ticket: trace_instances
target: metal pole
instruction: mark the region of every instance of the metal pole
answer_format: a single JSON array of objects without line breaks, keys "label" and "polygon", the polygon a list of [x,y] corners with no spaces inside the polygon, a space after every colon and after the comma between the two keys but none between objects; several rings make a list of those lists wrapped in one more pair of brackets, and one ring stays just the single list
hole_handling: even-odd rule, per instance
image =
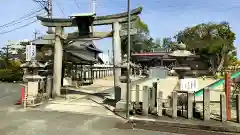
[{"label": "metal pole", "polygon": [[127,31],[128,35],[128,43],[127,58],[127,86],[126,101],[126,119],[129,119],[129,100],[130,96],[129,98],[130,94],[130,54],[131,48],[130,39],[131,41],[130,32],[130,0],[128,0],[128,27]]},{"label": "metal pole", "polygon": [[[52,0],[48,0],[47,2],[48,14],[48,18],[52,18]],[[53,31],[51,27],[48,27],[48,32],[46,33],[52,34]]]}]

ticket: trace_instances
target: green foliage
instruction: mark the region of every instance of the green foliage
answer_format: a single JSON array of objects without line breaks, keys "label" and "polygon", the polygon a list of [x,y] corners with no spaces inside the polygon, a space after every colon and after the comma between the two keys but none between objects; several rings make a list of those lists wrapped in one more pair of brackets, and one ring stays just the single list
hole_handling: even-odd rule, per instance
[{"label": "green foliage", "polygon": [[[135,35],[131,35],[131,52],[149,52],[153,50],[156,46],[153,40],[149,35],[149,30],[147,24],[145,24],[139,17],[133,24],[133,28],[137,29],[138,33]],[[121,44],[122,54],[126,54],[127,52],[128,39],[127,35],[122,37],[121,38]],[[123,27],[123,29],[126,29],[126,27]]]},{"label": "green foliage", "polygon": [[8,81],[6,82],[21,81],[22,79],[22,72],[21,71],[15,72],[10,69],[0,69],[0,81]]},{"label": "green foliage", "polygon": [[230,26],[228,22],[214,23],[209,22],[211,23],[204,23],[191,27],[189,27],[180,32],[175,36],[176,40],[180,43],[181,42],[186,44],[188,49],[197,54],[202,56],[202,58],[207,60],[210,62],[211,68],[214,74],[217,71],[221,70],[224,64],[227,66],[227,63],[224,63],[227,57],[231,57],[235,54],[233,53],[229,53],[234,50],[235,50],[233,43],[235,39],[235,33],[231,31],[231,30]]}]

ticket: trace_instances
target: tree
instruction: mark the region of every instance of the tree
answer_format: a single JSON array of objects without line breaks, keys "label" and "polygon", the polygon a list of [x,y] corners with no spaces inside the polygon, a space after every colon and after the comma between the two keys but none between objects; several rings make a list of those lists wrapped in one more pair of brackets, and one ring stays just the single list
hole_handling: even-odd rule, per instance
[{"label": "tree", "polygon": [[168,52],[173,49],[175,43],[173,42],[171,37],[165,37],[164,39],[163,37],[162,46],[167,52]]},{"label": "tree", "polygon": [[[145,24],[139,17],[136,21],[131,24],[131,27],[137,29],[137,34],[133,35],[131,35],[131,52],[149,52],[153,50],[155,46],[155,44],[153,40],[154,39],[149,36],[149,30],[147,24]],[[127,35],[121,37],[121,45],[122,53],[123,55],[127,53],[128,38]],[[122,29],[127,29],[127,24],[123,24],[122,27]]]},{"label": "tree", "polygon": [[195,53],[199,55],[204,59],[208,60],[211,67],[212,73],[216,74],[216,72],[221,70],[224,64],[224,62],[229,55],[233,55],[233,53],[229,53],[234,50],[235,50],[233,43],[235,39],[235,33],[231,31],[231,28],[228,22],[214,23],[209,22],[211,23],[204,23],[191,27],[189,27],[178,33],[175,37],[179,44],[181,42],[186,44],[188,49]]}]

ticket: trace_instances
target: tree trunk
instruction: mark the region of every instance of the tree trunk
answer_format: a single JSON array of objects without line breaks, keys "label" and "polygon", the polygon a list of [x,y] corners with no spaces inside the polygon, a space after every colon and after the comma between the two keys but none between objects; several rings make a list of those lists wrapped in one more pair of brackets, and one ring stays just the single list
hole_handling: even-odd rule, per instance
[{"label": "tree trunk", "polygon": [[222,56],[221,59],[221,60],[217,68],[218,73],[220,70],[221,72],[224,62],[224,58],[226,57]]},{"label": "tree trunk", "polygon": [[215,58],[212,56],[210,56],[210,59],[209,62],[210,60],[211,70],[212,73],[215,77],[216,73],[215,62],[214,63],[215,59],[214,61]]}]

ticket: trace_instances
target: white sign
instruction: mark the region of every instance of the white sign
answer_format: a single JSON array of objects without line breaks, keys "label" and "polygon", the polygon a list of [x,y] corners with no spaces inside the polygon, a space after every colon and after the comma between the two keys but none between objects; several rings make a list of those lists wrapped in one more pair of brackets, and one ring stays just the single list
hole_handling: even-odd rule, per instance
[{"label": "white sign", "polygon": [[34,45],[30,44],[32,45],[27,45],[26,48],[26,61],[31,61],[31,60],[36,58],[36,45]]},{"label": "white sign", "polygon": [[198,83],[196,78],[183,78],[185,79],[180,79],[180,90],[187,91],[196,91],[198,87]]}]

